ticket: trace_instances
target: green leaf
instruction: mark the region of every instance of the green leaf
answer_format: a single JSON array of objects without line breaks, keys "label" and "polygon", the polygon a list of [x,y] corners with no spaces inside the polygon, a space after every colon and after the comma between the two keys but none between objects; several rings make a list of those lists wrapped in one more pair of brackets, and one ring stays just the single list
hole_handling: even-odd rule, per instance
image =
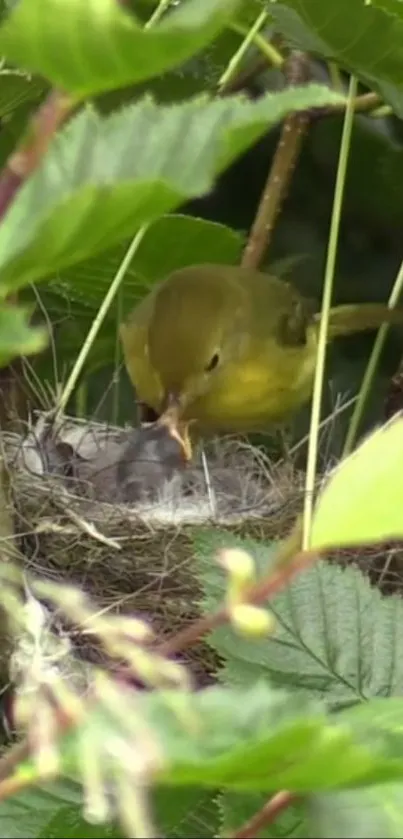
[{"label": "green leaf", "polygon": [[[314,566],[298,574],[285,589],[270,600],[269,607],[277,622],[276,630],[270,637],[251,640],[240,636],[227,625],[210,634],[210,642],[226,662],[221,678],[232,684],[243,685],[253,683],[259,678],[269,678],[273,685],[324,699],[332,707],[343,707],[372,697],[400,695],[403,691],[403,660],[397,653],[399,640],[403,633],[403,602],[399,596],[383,597],[377,589],[372,587],[359,570],[352,568],[344,568],[319,560]],[[223,602],[226,590],[225,574],[214,560],[216,549],[228,545],[246,548],[254,557],[259,577],[267,575],[274,557],[273,546],[252,540],[231,539],[224,533],[199,533],[194,540],[197,573],[203,592],[203,609],[207,612],[214,610]]]},{"label": "green leaf", "polygon": [[393,17],[398,19],[403,23],[403,12],[401,4],[401,0],[370,0],[369,4],[376,8],[380,9]]},{"label": "green leaf", "polygon": [[230,97],[210,102],[203,98],[178,105],[160,107],[147,98],[120,113],[101,119],[90,108],[79,114],[54,141],[42,164],[20,191],[0,227],[0,262],[1,282],[4,289],[14,289],[99,253],[131,235],[139,227],[168,212],[188,198],[204,195],[211,189],[217,174],[269,128],[291,111],[342,99],[323,86],[310,85],[302,89],[291,89],[263,97],[255,103],[240,97]]},{"label": "green leaf", "polygon": [[367,3],[362,0],[339,0],[331,3],[320,0],[282,0],[270,4],[271,14],[281,31],[293,42],[303,48],[326,58],[334,58],[344,67],[359,74],[371,84],[378,82],[388,82],[399,88],[403,88],[403,21],[393,17],[377,7],[378,3]]},{"label": "green leaf", "polygon": [[84,820],[82,814],[82,794],[81,787],[65,779],[45,786],[31,787],[20,793],[5,800],[0,803],[0,839],[60,839],[118,839],[123,835],[108,825],[93,825]]},{"label": "green leaf", "polygon": [[0,29],[0,52],[12,62],[47,78],[53,85],[80,97],[84,97],[159,75],[164,71],[180,64],[210,42],[228,21],[238,5],[237,0],[189,0],[167,16],[155,27],[146,29],[115,0],[34,0],[20,0]]},{"label": "green leaf", "polygon": [[11,115],[20,105],[27,103],[36,103],[46,88],[45,84],[42,80],[35,78],[31,79],[16,71],[6,70],[0,71],[0,117],[3,121],[5,117]]},{"label": "green leaf", "polygon": [[162,787],[155,790],[151,800],[151,805],[155,823],[161,830],[161,834],[168,839],[187,839],[191,837],[195,839],[208,839],[219,834],[219,813],[216,793],[191,787],[177,787],[167,788]]},{"label": "green leaf", "polygon": [[263,11],[270,9],[270,4],[269,0],[243,0],[238,11],[236,12],[235,20],[244,26],[248,28],[250,27]]},{"label": "green leaf", "polygon": [[[244,239],[239,234],[221,224],[202,219],[178,214],[161,217],[148,228],[140,244],[125,278],[122,290],[123,298],[123,310],[135,305],[152,283],[162,279],[173,271],[191,264],[206,262],[229,264],[237,263],[240,257]],[[76,302],[90,308],[92,314],[98,309],[123,258],[128,246],[128,241],[112,250],[81,263],[59,274],[57,279],[51,280],[47,285],[54,293],[59,291],[62,296],[60,302],[62,309],[66,306],[63,297],[72,304]],[[76,314],[73,307],[70,315]]]},{"label": "green leaf", "polygon": [[24,355],[29,355],[38,352],[46,346],[47,342],[47,334],[44,329],[37,327],[33,327],[29,325],[29,311],[21,307],[3,305],[0,309],[0,367],[9,363],[15,356]]},{"label": "green leaf", "polygon": [[[83,800],[82,787],[65,778],[43,786],[32,787],[0,803],[0,839],[58,839],[119,839],[123,835],[118,827],[110,824],[90,824],[82,816]],[[153,792],[151,803],[154,819],[161,830],[161,834],[168,839],[186,839],[190,836],[200,839],[207,839],[219,831],[218,806],[215,800],[216,796],[207,791],[184,787],[176,789],[159,788]]]},{"label": "green leaf", "polygon": [[312,529],[311,546],[315,549],[383,541],[403,536],[403,518],[400,500],[403,490],[403,478],[400,459],[403,453],[403,417],[397,414],[391,421],[367,437],[359,447],[334,470],[320,495],[316,505]]}]

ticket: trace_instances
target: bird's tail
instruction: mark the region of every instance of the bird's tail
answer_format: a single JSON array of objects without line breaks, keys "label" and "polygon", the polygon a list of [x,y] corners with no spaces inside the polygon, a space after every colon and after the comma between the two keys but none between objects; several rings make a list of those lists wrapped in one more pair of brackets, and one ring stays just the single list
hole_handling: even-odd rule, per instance
[{"label": "bird's tail", "polygon": [[[403,307],[392,309],[385,304],[371,303],[364,303],[362,304],[349,304],[337,306],[331,309],[329,320],[329,328],[328,337],[331,339],[356,332],[375,329],[379,328],[384,323],[403,325]],[[314,318],[319,323],[321,314],[317,313]]]}]

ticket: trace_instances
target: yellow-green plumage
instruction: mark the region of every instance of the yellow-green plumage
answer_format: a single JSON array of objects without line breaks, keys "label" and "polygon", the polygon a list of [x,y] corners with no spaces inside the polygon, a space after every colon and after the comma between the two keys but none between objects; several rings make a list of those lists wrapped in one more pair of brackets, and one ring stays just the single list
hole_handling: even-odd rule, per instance
[{"label": "yellow-green plumage", "polygon": [[[283,422],[311,397],[316,358],[319,318],[311,304],[290,284],[271,276],[239,267],[207,264],[187,267],[173,273],[144,298],[121,327],[121,336],[126,366],[139,399],[158,412],[163,410],[168,394],[180,398],[183,419],[196,420],[201,431],[247,432],[265,429],[269,425]],[[403,310],[392,311],[380,304],[335,307],[331,312],[329,337],[378,326],[384,320],[403,323]]]}]

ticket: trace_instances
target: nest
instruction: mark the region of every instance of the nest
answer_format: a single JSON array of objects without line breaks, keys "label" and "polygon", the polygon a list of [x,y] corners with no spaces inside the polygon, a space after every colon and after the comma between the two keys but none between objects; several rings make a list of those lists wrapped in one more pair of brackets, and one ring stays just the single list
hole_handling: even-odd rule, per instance
[{"label": "nest", "polygon": [[[145,464],[128,457],[137,447],[139,432],[67,419],[50,431],[42,417],[37,426],[24,437],[9,433],[3,436],[3,448],[9,472],[17,542],[26,570],[42,578],[79,585],[103,610],[140,616],[148,621],[159,639],[172,634],[197,617],[200,592],[194,571],[192,539],[195,529],[218,527],[226,532],[272,540],[280,538],[288,530],[301,506],[303,477],[284,465],[280,475],[260,449],[230,438],[212,443],[207,452],[185,471],[171,470],[168,477],[161,469],[156,478],[156,460],[150,463],[150,480]],[[217,660],[211,649],[203,643],[191,648],[186,659],[197,680],[204,682],[216,670]],[[72,637],[79,656],[91,661],[99,661],[100,649],[75,627]],[[126,485],[121,481],[123,463]]]},{"label": "nest", "polygon": [[[66,419],[58,427],[57,435],[41,418],[38,425],[24,437],[13,434],[3,435],[3,448],[9,469],[16,537],[26,570],[45,579],[79,585],[103,609],[115,613],[135,615],[147,620],[159,640],[170,635],[198,617],[201,592],[194,571],[193,538],[195,530],[218,528],[228,533],[272,541],[287,535],[303,503],[304,475],[288,463],[274,467],[262,450],[242,441],[229,438],[213,442],[192,467],[184,472],[170,469],[168,477],[155,458],[149,467],[138,459],[139,432]],[[342,551],[329,559],[345,564],[354,561],[385,592],[400,590],[403,584],[401,545],[358,551]],[[189,650],[185,659],[199,684],[207,683],[216,672],[218,661],[211,648],[201,642]],[[81,660],[100,662],[100,648],[76,627],[70,634]],[[135,449],[138,457],[131,462],[130,455]]]}]

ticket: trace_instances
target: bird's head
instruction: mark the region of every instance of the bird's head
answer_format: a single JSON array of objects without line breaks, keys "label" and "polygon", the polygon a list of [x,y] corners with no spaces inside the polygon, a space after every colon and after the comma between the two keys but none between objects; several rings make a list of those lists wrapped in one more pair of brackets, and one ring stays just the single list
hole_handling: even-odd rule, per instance
[{"label": "bird's head", "polygon": [[148,332],[148,348],[149,360],[160,381],[163,395],[162,409],[175,410],[175,405],[178,413],[192,419],[192,406],[207,392],[219,387],[229,359],[233,360],[240,351],[242,343],[242,332],[239,319],[245,314],[246,303],[238,285],[234,283],[226,269],[217,277],[217,266],[195,266],[174,273],[169,277],[169,281],[162,284],[156,295]]}]

